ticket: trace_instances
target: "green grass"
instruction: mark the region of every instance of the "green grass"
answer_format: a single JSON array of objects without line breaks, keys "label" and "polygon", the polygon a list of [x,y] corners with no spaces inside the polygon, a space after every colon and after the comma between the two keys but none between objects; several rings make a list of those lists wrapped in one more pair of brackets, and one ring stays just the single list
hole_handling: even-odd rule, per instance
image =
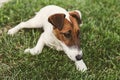
[{"label": "green grass", "polygon": [[[120,80],[120,1],[118,0],[13,0],[1,8],[0,9],[0,80]],[[74,63],[63,53],[65,52],[59,52],[53,49],[51,49],[47,47],[44,48],[42,53],[40,55],[34,56],[33,56],[29,54],[25,54],[23,53],[26,48],[30,47],[34,47],[40,35],[41,31],[37,30],[22,30],[12,37],[7,35],[7,30],[11,27],[13,27],[22,21],[25,21],[33,17],[37,11],[43,7],[50,4],[54,4],[63,7],[68,10],[73,10],[77,9],[81,11],[82,13],[83,25],[81,28],[81,42],[82,42],[81,46],[83,50],[84,56],[84,60],[88,68],[88,71],[83,73],[76,70]]]}]

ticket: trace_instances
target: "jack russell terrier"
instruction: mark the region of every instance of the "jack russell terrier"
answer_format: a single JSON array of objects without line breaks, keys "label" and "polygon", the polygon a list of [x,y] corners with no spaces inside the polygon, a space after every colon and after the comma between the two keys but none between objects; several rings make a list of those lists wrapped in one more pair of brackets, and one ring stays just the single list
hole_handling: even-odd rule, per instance
[{"label": "jack russell terrier", "polygon": [[20,29],[27,28],[43,28],[44,32],[41,35],[35,47],[33,48],[29,48],[24,51],[26,53],[31,53],[33,55],[39,54],[41,53],[44,46],[44,45],[48,46],[52,48],[54,48],[59,51],[64,51],[67,56],[73,61],[75,62],[76,67],[79,71],[83,71],[87,70],[87,68],[83,60],[82,59],[82,50],[80,48],[80,41],[79,37],[80,31],[79,25],[83,24],[82,23],[81,18],[81,14],[79,10],[76,10],[68,12],[64,9],[60,7],[54,5],[50,5],[41,9],[36,15],[36,16],[29,20],[25,22],[22,22],[13,28],[8,31],[9,36],[10,35],[13,35],[19,31]]}]

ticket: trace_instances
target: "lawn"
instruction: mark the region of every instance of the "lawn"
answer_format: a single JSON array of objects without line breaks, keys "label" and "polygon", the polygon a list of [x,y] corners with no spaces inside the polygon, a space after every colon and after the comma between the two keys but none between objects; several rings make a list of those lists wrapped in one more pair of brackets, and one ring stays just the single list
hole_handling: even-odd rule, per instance
[{"label": "lawn", "polygon": [[[12,1],[6,4],[1,8],[0,9],[0,80],[120,80],[120,1],[118,0],[12,0]],[[8,29],[13,27],[22,21],[25,21],[33,17],[37,11],[43,7],[51,4],[57,5],[63,7],[68,10],[68,11],[77,9],[81,11],[82,15],[83,22],[83,26],[81,28],[81,46],[83,50],[84,56],[84,60],[88,68],[89,69],[85,72],[81,72],[76,70],[74,63],[63,53],[65,52],[59,52],[53,49],[51,49],[47,47],[45,47],[40,55],[33,56],[29,54],[25,54],[23,53],[26,48],[35,46],[38,39],[42,31],[38,29],[33,29],[25,30],[27,29],[22,30],[12,37],[6,34]]]}]

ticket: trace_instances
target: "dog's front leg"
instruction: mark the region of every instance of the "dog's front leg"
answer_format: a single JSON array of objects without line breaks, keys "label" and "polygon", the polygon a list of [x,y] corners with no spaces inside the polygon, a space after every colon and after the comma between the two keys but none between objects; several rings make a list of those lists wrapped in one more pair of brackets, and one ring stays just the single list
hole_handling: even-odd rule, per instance
[{"label": "dog's front leg", "polygon": [[75,61],[75,63],[77,70],[82,71],[83,72],[87,70],[87,68],[83,60],[78,60],[80,61]]},{"label": "dog's front leg", "polygon": [[87,67],[83,60],[83,59],[78,60],[74,57],[76,56],[72,54],[71,56],[70,53],[66,55],[71,59],[71,60],[75,62],[76,68],[78,71],[82,71],[83,72],[87,70]]},{"label": "dog's front leg", "polygon": [[23,52],[27,53],[31,53],[32,55],[36,55],[41,53],[43,48],[45,44],[44,39],[44,33],[42,33],[35,47],[30,49],[31,48],[25,49],[25,51]]}]

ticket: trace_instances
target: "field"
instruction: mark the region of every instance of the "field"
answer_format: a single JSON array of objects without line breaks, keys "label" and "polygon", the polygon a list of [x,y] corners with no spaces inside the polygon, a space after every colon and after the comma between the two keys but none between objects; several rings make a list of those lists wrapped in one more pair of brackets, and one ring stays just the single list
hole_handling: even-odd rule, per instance
[{"label": "field", "polygon": [[[120,80],[120,1],[118,0],[13,0],[11,1],[0,8],[0,80]],[[81,29],[81,45],[84,55],[84,60],[88,68],[89,69],[85,72],[81,72],[76,70],[74,63],[63,53],[65,52],[59,52],[53,49],[46,47],[45,47],[40,55],[33,56],[29,54],[24,54],[24,49],[35,46],[40,35],[42,31],[43,30],[35,29],[24,29],[18,32],[15,36],[10,37],[12,36],[7,35],[7,30],[13,27],[22,21],[25,21],[33,17],[37,11],[43,7],[52,4],[57,5],[63,7],[68,10],[68,11],[77,9],[81,11],[82,15],[83,25],[80,29]]]}]

